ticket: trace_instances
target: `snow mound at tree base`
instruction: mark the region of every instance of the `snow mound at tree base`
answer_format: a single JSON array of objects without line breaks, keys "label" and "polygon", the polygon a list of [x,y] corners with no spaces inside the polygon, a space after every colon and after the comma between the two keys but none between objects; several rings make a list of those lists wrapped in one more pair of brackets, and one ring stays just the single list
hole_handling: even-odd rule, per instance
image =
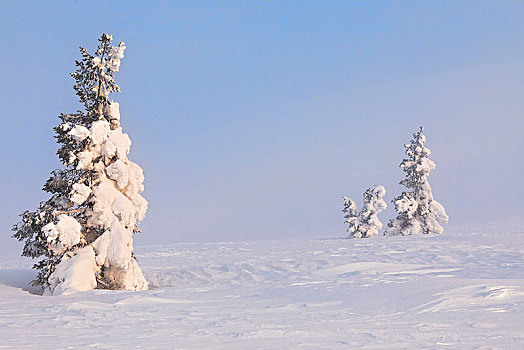
[{"label": "snow mound at tree base", "polygon": [[76,254],[70,257],[64,257],[61,262],[57,265],[56,269],[51,275],[49,279],[50,286],[48,290],[44,291],[44,295],[57,295],[68,294],[80,291],[90,291],[97,287],[96,274],[95,252],[91,246],[87,246],[77,251]]},{"label": "snow mound at tree base", "polygon": [[105,267],[103,271],[104,281],[97,281],[96,275],[100,275],[100,267],[97,265],[95,251],[92,246],[87,246],[63,258],[49,278],[50,286],[44,290],[44,295],[65,295],[75,292],[90,291],[96,288],[100,282],[100,287],[104,288],[108,286],[112,289],[134,291],[148,290],[148,284],[142,273],[142,271],[134,259],[128,261],[126,266],[113,266]]},{"label": "snow mound at tree base", "polygon": [[106,268],[104,271],[104,276],[111,286],[112,286],[116,289],[132,291],[139,291],[148,290],[148,284],[142,273],[142,272],[135,260],[131,260],[127,268],[115,267]]}]

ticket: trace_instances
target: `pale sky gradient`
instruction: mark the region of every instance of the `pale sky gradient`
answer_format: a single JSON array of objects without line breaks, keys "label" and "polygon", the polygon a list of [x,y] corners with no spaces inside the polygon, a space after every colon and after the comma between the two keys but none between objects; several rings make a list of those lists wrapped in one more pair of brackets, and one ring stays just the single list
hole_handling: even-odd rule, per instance
[{"label": "pale sky gradient", "polygon": [[143,166],[149,210],[135,244],[242,240],[344,237],[341,195],[349,195],[360,205],[363,191],[374,184],[386,185],[389,208],[380,217],[385,224],[395,214],[390,200],[401,192],[403,144],[408,142],[420,124],[424,126],[437,168],[429,178],[435,198],[444,205],[451,219],[444,233],[483,231],[489,233],[524,230],[524,1],[325,2],[160,2],[50,1],[42,2],[4,1],[0,3],[0,165],[0,242],[3,248],[20,249],[9,231],[23,209],[34,210],[39,201],[49,198],[41,189],[51,170],[59,166],[52,129],[60,112],[73,112],[80,108],[70,78],[80,44],[93,52],[102,31],[113,34],[116,42],[125,41],[128,47],[117,80],[123,92],[112,96],[121,105],[122,125],[133,141],[130,159]]}]

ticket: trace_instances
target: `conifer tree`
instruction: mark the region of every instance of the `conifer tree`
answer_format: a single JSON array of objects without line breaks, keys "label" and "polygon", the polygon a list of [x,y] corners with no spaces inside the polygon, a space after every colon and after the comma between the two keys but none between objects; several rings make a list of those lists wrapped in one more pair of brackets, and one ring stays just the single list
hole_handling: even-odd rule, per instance
[{"label": "conifer tree", "polygon": [[350,238],[362,238],[358,231],[359,221],[357,214],[357,207],[355,202],[347,197],[343,196],[344,206],[343,213],[347,214],[344,216],[345,220],[344,224],[348,225],[347,231]]},{"label": "conifer tree", "polygon": [[343,197],[344,203],[344,208],[343,212],[347,213],[345,217],[346,221],[345,222],[348,226],[347,232],[349,233],[348,238],[367,238],[375,236],[383,226],[378,217],[378,213],[384,210],[387,206],[383,198],[386,192],[385,187],[378,185],[372,188],[368,188],[363,195],[363,206],[358,216],[356,210],[357,210],[355,202],[347,197]]},{"label": "conifer tree", "polygon": [[142,196],[144,175],[141,168],[127,158],[132,143],[120,126],[119,104],[109,99],[109,94],[121,91],[113,78],[119,70],[121,60],[124,56],[125,44],[111,46],[112,36],[103,34],[99,40],[99,45],[93,56],[84,48],[80,48],[82,59],[76,62],[76,71],[70,75],[75,79],[74,89],[85,110],[60,115],[60,124],[54,128],[55,137],[60,145],[57,154],[65,168],[54,170],[42,189],[52,195],[33,212],[26,211],[21,214],[22,219],[13,229],[15,238],[24,242],[23,256],[42,259],[33,267],[39,271],[32,284],[41,286],[46,294],[58,294],[102,288],[109,289],[142,290],[149,288],[133,253],[133,234],[140,231],[137,225],[144,217],[147,209],[147,202]]},{"label": "conifer tree", "polygon": [[434,162],[428,158],[431,152],[425,145],[426,141],[422,125],[419,131],[413,134],[413,140],[404,146],[406,148],[405,152],[408,157],[401,162],[400,166],[406,174],[406,178],[399,183],[411,190],[393,199],[398,216],[389,222],[385,235],[410,235],[423,233],[424,234],[440,234],[443,232],[442,223],[447,223],[449,219],[442,205],[437,201],[433,199],[432,190],[428,181],[428,177],[430,173],[436,166]]},{"label": "conifer tree", "polygon": [[387,205],[383,199],[386,193],[385,187],[379,185],[372,188],[368,188],[364,194],[363,202],[363,206],[359,216],[360,223],[359,228],[363,238],[373,237],[378,234],[383,225],[378,218],[378,214],[387,208]]}]

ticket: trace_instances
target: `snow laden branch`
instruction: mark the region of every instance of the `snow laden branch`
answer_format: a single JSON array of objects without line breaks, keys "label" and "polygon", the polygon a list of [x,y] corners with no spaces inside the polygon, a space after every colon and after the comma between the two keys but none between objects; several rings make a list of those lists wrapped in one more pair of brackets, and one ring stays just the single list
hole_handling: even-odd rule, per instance
[{"label": "snow laden branch", "polygon": [[345,223],[348,227],[347,231],[349,235],[348,238],[367,238],[375,236],[383,226],[378,217],[378,213],[386,209],[387,205],[383,199],[387,190],[382,186],[378,185],[372,188],[368,188],[363,195],[363,208],[357,216],[357,208],[355,202],[347,197],[343,197],[344,205],[343,213],[345,213]]},{"label": "snow laden branch", "polygon": [[399,183],[410,189],[392,200],[397,213],[397,217],[389,222],[385,234],[390,236],[395,235],[435,234],[439,234],[443,233],[443,228],[440,224],[447,223],[449,219],[442,205],[437,201],[433,199],[432,190],[428,181],[428,177],[430,173],[436,166],[434,162],[428,158],[431,152],[425,145],[426,141],[426,137],[423,132],[423,127],[421,126],[419,132],[413,133],[413,139],[410,143],[405,145],[405,153],[408,157],[402,161],[400,166],[406,174],[406,178]]},{"label": "snow laden branch", "polygon": [[144,218],[148,203],[142,196],[144,176],[141,167],[127,158],[132,142],[120,126],[119,104],[109,99],[109,94],[121,91],[114,79],[124,55],[125,43],[111,46],[112,36],[103,34],[99,40],[99,45],[93,56],[84,48],[80,48],[82,59],[76,62],[77,70],[71,74],[75,81],[74,89],[85,110],[70,114],[65,112],[59,116],[61,123],[53,129],[56,133],[55,137],[60,145],[57,153],[65,168],[54,170],[42,189],[52,195],[50,199],[41,203],[35,212],[24,211],[21,215],[22,219],[13,229],[15,238],[25,243],[22,255],[42,259],[33,267],[39,270],[38,277],[31,283],[41,286],[46,294],[60,294],[102,288],[110,289],[143,290],[149,288],[133,254],[133,234],[140,231],[137,225]]}]

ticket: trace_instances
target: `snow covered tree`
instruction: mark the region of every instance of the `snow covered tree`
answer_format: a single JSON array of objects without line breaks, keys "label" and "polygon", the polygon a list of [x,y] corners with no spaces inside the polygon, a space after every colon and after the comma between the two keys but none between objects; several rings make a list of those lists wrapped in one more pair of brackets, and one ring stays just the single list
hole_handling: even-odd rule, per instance
[{"label": "snow covered tree", "polygon": [[375,236],[382,227],[383,225],[378,218],[378,214],[387,208],[387,205],[383,199],[386,193],[384,186],[376,186],[373,188],[368,188],[364,194],[363,206],[359,216],[360,223],[359,230],[364,238]]},{"label": "snow covered tree", "polygon": [[348,226],[347,232],[349,233],[349,238],[367,238],[375,236],[383,226],[378,217],[378,213],[384,210],[387,206],[383,198],[386,192],[385,187],[378,185],[368,189],[364,192],[363,205],[362,209],[358,215],[356,213],[356,205],[354,201],[346,197],[343,197],[345,207],[342,212],[347,213],[345,216],[346,221],[345,222]]},{"label": "snow covered tree", "polygon": [[357,207],[355,202],[347,197],[343,196],[344,206],[343,213],[347,214],[344,216],[345,220],[344,224],[348,225],[347,233],[349,233],[349,237],[353,237],[360,238],[361,236],[358,231],[359,221],[357,214]]},{"label": "snow covered tree", "polygon": [[443,232],[442,223],[447,223],[449,219],[443,207],[438,201],[434,200],[431,188],[428,181],[428,177],[430,173],[436,166],[434,162],[427,157],[432,153],[425,145],[426,141],[422,125],[419,131],[413,134],[413,139],[410,143],[405,145],[405,152],[408,157],[401,162],[400,166],[406,174],[406,178],[399,183],[412,190],[404,193],[392,200],[395,206],[398,216],[390,221],[386,230],[385,235],[410,235],[423,233],[424,234],[440,234]]},{"label": "snow covered tree", "polygon": [[112,35],[102,34],[99,46],[93,56],[84,48],[79,48],[83,58],[76,62],[77,70],[70,75],[75,79],[74,90],[86,109],[75,113],[64,113],[59,116],[61,123],[54,128],[59,146],[57,153],[65,168],[54,170],[42,189],[51,194],[51,198],[41,203],[35,212],[26,211],[21,214],[22,220],[13,227],[14,237],[25,242],[22,255],[42,259],[33,267],[40,271],[32,284],[42,286],[45,294],[60,294],[97,288],[135,290],[146,290],[148,285],[133,253],[133,234],[140,231],[137,225],[144,217],[147,209],[147,202],[142,196],[144,176],[141,168],[127,158],[131,142],[120,126],[119,104],[109,99],[109,94],[120,91],[114,80],[126,47],[124,43],[112,47]]}]

